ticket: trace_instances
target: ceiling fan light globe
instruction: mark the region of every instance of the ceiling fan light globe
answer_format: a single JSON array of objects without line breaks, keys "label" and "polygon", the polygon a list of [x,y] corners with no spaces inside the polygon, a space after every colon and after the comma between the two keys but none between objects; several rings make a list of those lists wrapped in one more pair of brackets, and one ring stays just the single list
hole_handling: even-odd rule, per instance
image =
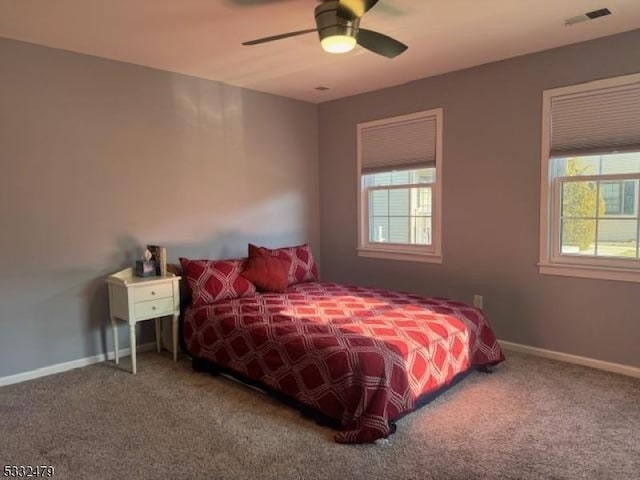
[{"label": "ceiling fan light globe", "polygon": [[324,51],[337,54],[342,53],[346,53],[354,49],[357,43],[355,38],[353,36],[345,35],[332,35],[321,39],[321,45]]}]

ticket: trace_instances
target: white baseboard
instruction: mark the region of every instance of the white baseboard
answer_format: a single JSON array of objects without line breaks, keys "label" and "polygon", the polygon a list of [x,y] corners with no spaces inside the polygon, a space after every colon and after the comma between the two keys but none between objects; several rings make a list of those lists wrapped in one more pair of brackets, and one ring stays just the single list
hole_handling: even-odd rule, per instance
[{"label": "white baseboard", "polygon": [[[97,355],[39,368],[32,370],[4,377],[0,377],[0,387],[22,382],[79,368],[102,362],[108,359],[111,360],[115,358],[114,351],[109,351],[107,356],[103,353]],[[137,346],[137,352],[144,352],[156,349],[156,342],[142,344]],[[119,350],[120,357],[128,356],[132,353],[130,348],[124,348]]]},{"label": "white baseboard", "polygon": [[640,367],[639,367],[603,361],[591,358],[574,355],[530,346],[501,340],[499,340],[499,344],[506,350],[525,353],[541,357],[560,361],[589,367],[616,373],[636,378],[640,378]]},{"label": "white baseboard", "polygon": [[[586,357],[579,356],[506,341],[499,340],[500,346],[507,350],[525,353],[541,357],[589,367],[612,372],[640,379],[640,367],[608,362]],[[114,359],[114,351],[109,351],[108,355],[100,354],[36,369],[0,378],[0,387],[59,373],[105,361]],[[152,342],[136,346],[138,352],[144,352],[156,349],[156,343]],[[125,348],[118,351],[122,358],[131,354],[130,348]]]}]

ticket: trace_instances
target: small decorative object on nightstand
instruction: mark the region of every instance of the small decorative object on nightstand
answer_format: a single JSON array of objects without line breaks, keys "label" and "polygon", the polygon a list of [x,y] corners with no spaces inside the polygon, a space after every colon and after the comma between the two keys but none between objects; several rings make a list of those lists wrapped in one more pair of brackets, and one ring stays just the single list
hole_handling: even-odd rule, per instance
[{"label": "small decorative object on nightstand", "polygon": [[108,277],[107,281],[109,292],[110,315],[113,331],[115,362],[119,363],[117,328],[117,320],[122,320],[129,324],[132,363],[132,373],[136,374],[136,323],[146,320],[155,319],[156,341],[158,353],[161,351],[161,332],[162,326],[161,317],[172,316],[172,336],[173,358],[177,362],[178,338],[178,320],[180,308],[179,282],[180,277],[170,273],[164,276],[146,277],[137,277],[132,268],[127,268]]},{"label": "small decorative object on nightstand", "polygon": [[155,262],[151,260],[152,256],[151,252],[147,249],[144,254],[142,259],[136,261],[135,266],[135,275],[139,277],[146,277],[157,276],[157,271]]}]

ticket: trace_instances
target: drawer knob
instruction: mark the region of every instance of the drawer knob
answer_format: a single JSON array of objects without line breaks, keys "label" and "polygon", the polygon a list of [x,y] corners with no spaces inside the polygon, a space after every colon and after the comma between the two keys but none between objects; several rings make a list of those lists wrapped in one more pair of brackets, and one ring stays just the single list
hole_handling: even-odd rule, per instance
[{"label": "drawer knob", "polygon": [[156,306],[152,306],[152,310],[156,310]]},{"label": "drawer knob", "polygon": [[155,291],[151,291],[151,295],[156,295],[156,292]]}]

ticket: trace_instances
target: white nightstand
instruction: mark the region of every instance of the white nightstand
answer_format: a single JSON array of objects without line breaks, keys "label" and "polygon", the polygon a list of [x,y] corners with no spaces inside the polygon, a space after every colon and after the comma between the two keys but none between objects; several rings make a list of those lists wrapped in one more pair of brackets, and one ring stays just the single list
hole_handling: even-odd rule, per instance
[{"label": "white nightstand", "polygon": [[106,281],[108,285],[109,293],[110,316],[113,329],[113,339],[116,363],[119,363],[117,324],[116,320],[122,320],[129,324],[132,364],[132,373],[136,374],[136,323],[146,320],[155,319],[155,323],[157,350],[161,352],[161,332],[162,326],[161,317],[172,316],[172,336],[173,358],[177,362],[178,340],[178,320],[180,308],[179,282],[181,277],[170,273],[163,277],[149,277],[143,278],[135,276],[132,268],[127,268],[108,277]]}]

